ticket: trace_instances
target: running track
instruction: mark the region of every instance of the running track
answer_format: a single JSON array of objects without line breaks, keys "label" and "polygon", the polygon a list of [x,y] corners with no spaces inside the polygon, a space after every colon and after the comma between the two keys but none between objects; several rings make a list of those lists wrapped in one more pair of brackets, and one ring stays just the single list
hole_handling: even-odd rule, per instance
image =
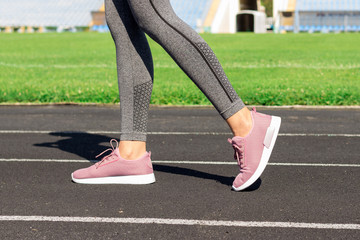
[{"label": "running track", "polygon": [[266,113],[281,116],[283,124],[269,164],[261,178],[248,191],[240,192],[231,191],[231,183],[238,170],[232,158],[233,150],[226,140],[230,135],[227,126],[212,108],[152,108],[150,112],[148,146],[152,153],[157,183],[148,186],[80,185],[71,182],[69,173],[78,168],[88,166],[96,154],[107,148],[110,138],[118,138],[119,124],[119,107],[77,106],[0,106],[0,197],[1,201],[0,226],[0,239],[305,239],[360,239],[360,180],[360,109],[261,109]]}]

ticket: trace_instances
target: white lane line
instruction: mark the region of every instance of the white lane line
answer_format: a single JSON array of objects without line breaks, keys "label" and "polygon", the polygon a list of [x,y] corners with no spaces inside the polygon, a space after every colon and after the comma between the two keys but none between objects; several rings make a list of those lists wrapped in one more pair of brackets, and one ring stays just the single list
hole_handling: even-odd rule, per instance
[{"label": "white lane line", "polygon": [[268,163],[268,165],[273,166],[299,166],[316,167],[360,167],[360,164],[332,164],[314,163]]},{"label": "white lane line", "polygon": [[0,216],[0,221],[19,221],[32,222],[36,221],[45,222],[70,222],[93,223],[116,223],[139,224],[152,224],[175,225],[205,226],[240,227],[259,227],[282,228],[295,228],[318,229],[354,230],[360,230],[360,224],[345,224],[323,223],[288,222],[278,222],[256,221],[229,221],[207,220],[184,219],[150,218],[117,218],[95,217],[72,217],[50,216]]},{"label": "white lane line", "polygon": [[[49,134],[53,133],[60,134],[115,134],[121,134],[121,131],[54,131],[42,130],[38,131],[34,130],[0,130],[0,134]],[[293,137],[300,136],[309,137],[307,136],[316,137],[360,137],[360,134],[343,134],[321,133],[279,133],[278,136],[286,136]],[[231,132],[148,132],[147,135],[231,135]]]},{"label": "white lane line", "polygon": [[308,133],[281,133],[277,135],[280,136],[292,136],[290,137],[297,136],[302,136],[306,137],[310,136],[315,137],[348,137],[360,137],[360,134],[332,134],[330,133],[326,134]]},{"label": "white lane line", "polygon": [[[300,166],[321,167],[360,167],[360,164],[333,164],[313,163],[271,163],[271,162],[266,165],[273,166]],[[152,161],[153,163],[166,164],[187,164],[208,165],[237,165],[237,163],[235,162],[226,162],[206,161],[177,161],[161,160],[155,161]]]},{"label": "white lane line", "polygon": [[58,163],[81,163],[98,162],[98,160],[89,160],[71,159],[17,159],[15,158],[3,159],[4,158],[0,159],[0,162],[41,162]]},{"label": "white lane line", "polygon": [[[16,158],[10,159],[1,159],[0,157],[0,162],[38,162],[61,163],[94,163],[99,161],[97,160],[72,159],[14,159]],[[157,164],[182,164],[205,165],[237,165],[237,162],[211,161],[182,161],[160,160],[153,160],[152,163]],[[293,166],[316,167],[360,167],[360,164],[335,164],[313,163],[275,163],[277,162],[271,163],[271,162],[267,164],[270,166]]]}]

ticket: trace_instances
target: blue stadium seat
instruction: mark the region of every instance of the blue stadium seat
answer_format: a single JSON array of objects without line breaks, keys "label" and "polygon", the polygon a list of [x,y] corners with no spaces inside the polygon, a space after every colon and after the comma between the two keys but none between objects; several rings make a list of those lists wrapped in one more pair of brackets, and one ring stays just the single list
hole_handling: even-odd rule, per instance
[{"label": "blue stadium seat", "polygon": [[285,30],[288,31],[293,31],[294,29],[294,27],[292,26],[285,26]]},{"label": "blue stadium seat", "polygon": [[109,29],[107,25],[96,25],[92,26],[91,30],[93,31],[102,32],[109,32]]},{"label": "blue stadium seat", "polygon": [[107,25],[101,25],[100,28],[100,32],[109,32],[109,29]]},{"label": "blue stadium seat", "polygon": [[322,27],[321,25],[321,29],[320,32],[323,33],[329,33],[330,31],[328,26],[327,25],[323,25]]},{"label": "blue stadium seat", "polygon": [[351,31],[355,32],[356,30],[356,25],[351,25],[353,26],[349,26],[349,31]]},{"label": "blue stadium seat", "polygon": [[104,32],[104,26],[103,25],[99,25],[98,28],[98,32]]}]

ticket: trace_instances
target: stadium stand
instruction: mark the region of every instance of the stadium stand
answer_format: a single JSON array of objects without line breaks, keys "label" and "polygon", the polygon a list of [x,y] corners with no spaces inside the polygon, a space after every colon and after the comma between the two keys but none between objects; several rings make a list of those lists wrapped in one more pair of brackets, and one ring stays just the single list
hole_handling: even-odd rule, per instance
[{"label": "stadium stand", "polygon": [[[73,32],[87,30],[102,32],[108,32],[109,28],[107,27],[105,17],[104,0],[60,0],[56,1],[40,0],[0,0],[0,30],[7,32],[21,32],[69,31]],[[262,32],[266,31],[264,16],[259,19],[258,15],[266,10],[261,5],[259,0],[170,0],[171,5],[178,16],[194,29],[200,32],[225,33],[234,33],[239,30],[247,22],[252,26],[248,26],[244,29],[255,32]],[[245,10],[254,12],[240,12]],[[260,28],[265,30],[259,30]]]},{"label": "stadium stand", "polygon": [[341,32],[343,31],[356,32],[360,31],[360,0],[280,0],[274,8],[274,16],[277,16],[277,28],[278,32],[284,31],[305,32],[321,32],[325,33],[332,32]]},{"label": "stadium stand", "polygon": [[[0,29],[7,32],[17,31],[20,32],[32,32],[35,30],[46,31],[46,29],[52,29],[60,32],[65,30],[70,31],[75,31],[82,27],[90,27],[92,31],[106,32],[108,29],[105,22],[103,0],[60,0],[56,1],[40,0],[2,0],[0,3]],[[210,7],[213,0],[170,0],[175,12],[188,24],[198,31],[204,22]]]},{"label": "stadium stand", "polygon": [[0,1],[0,27],[5,28],[9,31],[17,30],[26,25],[27,30],[37,28],[41,29],[41,27],[52,27],[60,31],[68,29],[75,31],[77,27],[88,26],[91,21],[91,11],[99,9],[103,3],[103,0],[60,0],[56,1],[40,0],[7,0],[3,1]]},{"label": "stadium stand", "polygon": [[298,0],[296,9],[295,14],[297,21],[295,21],[295,25],[298,25],[298,31],[303,32],[307,31],[310,32],[329,32],[352,31],[358,31],[360,28],[360,0],[334,0],[324,1],[316,0],[318,1],[310,0]]}]

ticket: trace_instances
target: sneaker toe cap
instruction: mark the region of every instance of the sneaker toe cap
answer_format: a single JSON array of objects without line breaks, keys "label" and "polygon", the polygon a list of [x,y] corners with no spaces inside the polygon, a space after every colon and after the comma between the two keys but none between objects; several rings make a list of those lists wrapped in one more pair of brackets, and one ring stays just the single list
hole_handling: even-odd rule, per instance
[{"label": "sneaker toe cap", "polygon": [[79,169],[73,172],[72,174],[72,178],[79,179],[89,178],[89,173],[87,169],[85,168],[81,169]]},{"label": "sneaker toe cap", "polygon": [[235,179],[233,183],[233,185],[235,188],[239,188],[245,184],[250,178],[253,174],[249,172],[241,172],[243,173],[239,173]]}]

